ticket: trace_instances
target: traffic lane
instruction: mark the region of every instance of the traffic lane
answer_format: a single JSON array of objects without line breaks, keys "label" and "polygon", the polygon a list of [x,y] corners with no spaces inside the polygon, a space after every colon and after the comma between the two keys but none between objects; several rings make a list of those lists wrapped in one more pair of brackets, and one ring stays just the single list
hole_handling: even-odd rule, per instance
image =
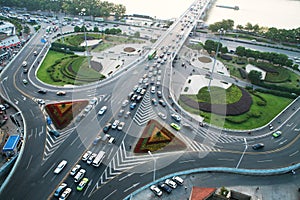
[{"label": "traffic lane", "polygon": [[[94,195],[90,197],[93,199],[100,198],[106,198],[121,199],[128,195],[137,189],[153,181],[153,162],[150,158],[149,162],[139,165],[134,168],[129,171],[131,172],[126,172],[116,177],[104,185],[99,188]],[[192,156],[188,155],[191,153],[186,153],[181,157],[175,160],[166,157],[157,159],[157,166],[156,177],[162,177],[175,172],[190,169],[201,167],[210,166],[221,166],[216,163],[221,162],[225,161],[218,161],[216,156],[211,153],[207,155],[207,157],[201,159],[197,153]],[[136,173],[132,174],[132,172],[141,171],[140,168],[146,169],[144,173]],[[232,167],[235,165],[231,162],[228,162],[224,165]],[[207,161],[208,157],[215,158],[214,161]],[[238,158],[238,156],[230,156],[231,159],[236,157],[236,161]],[[165,166],[167,162],[170,165]],[[162,169],[161,165],[164,166]]]}]

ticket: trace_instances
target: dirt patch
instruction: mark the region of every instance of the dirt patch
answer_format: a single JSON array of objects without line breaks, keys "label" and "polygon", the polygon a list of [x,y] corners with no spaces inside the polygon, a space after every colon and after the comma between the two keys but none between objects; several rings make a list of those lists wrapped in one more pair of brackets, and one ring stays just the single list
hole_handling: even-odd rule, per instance
[{"label": "dirt patch", "polygon": [[90,61],[91,67],[92,68],[96,71],[100,72],[103,68],[102,64],[98,62],[94,61]]},{"label": "dirt patch", "polygon": [[127,53],[131,53],[135,51],[136,51],[136,49],[132,47],[126,47],[126,49],[125,47],[123,51]]},{"label": "dirt patch", "polygon": [[208,63],[212,62],[212,59],[208,57],[198,57],[198,59],[199,61],[204,63]]}]

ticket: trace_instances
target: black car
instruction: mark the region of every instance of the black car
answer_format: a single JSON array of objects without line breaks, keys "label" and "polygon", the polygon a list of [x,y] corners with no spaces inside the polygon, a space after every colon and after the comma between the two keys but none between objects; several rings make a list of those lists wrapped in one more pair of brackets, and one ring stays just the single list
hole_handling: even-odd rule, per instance
[{"label": "black car", "polygon": [[46,94],[47,92],[47,90],[38,90],[38,93],[41,94]]},{"label": "black car", "polygon": [[171,187],[170,187],[166,184],[164,182],[160,182],[158,185],[159,188],[170,194],[172,191]]},{"label": "black car", "polygon": [[255,150],[256,150],[260,149],[264,147],[264,144],[262,143],[258,143],[256,144],[255,144],[251,147]]},{"label": "black car", "polygon": [[165,101],[161,99],[160,101],[159,99],[159,104],[163,106],[164,108],[166,105]]},{"label": "black car", "polygon": [[107,123],[103,128],[103,132],[106,133],[108,132],[111,127],[111,123]]},{"label": "black car", "polygon": [[60,135],[60,133],[58,131],[54,130],[49,130],[49,132],[50,134],[56,136],[54,137],[59,137]]}]

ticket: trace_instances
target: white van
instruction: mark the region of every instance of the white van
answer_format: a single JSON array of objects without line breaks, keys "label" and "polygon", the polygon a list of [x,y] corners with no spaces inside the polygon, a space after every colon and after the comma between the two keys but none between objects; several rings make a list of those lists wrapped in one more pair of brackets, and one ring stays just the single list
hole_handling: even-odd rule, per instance
[{"label": "white van", "polygon": [[156,91],[155,86],[152,86],[151,89],[151,93],[154,94],[155,94]]}]

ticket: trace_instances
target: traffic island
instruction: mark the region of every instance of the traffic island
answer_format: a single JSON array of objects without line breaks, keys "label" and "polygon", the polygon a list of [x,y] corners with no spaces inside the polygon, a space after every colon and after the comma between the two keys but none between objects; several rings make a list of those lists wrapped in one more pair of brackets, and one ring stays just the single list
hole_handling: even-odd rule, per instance
[{"label": "traffic island", "polygon": [[89,102],[85,100],[81,101],[67,102],[53,103],[55,104],[49,104],[45,106],[46,111],[51,119],[54,125],[57,129],[62,129],[68,126],[75,117],[87,106]]},{"label": "traffic island", "polygon": [[158,152],[163,153],[161,152],[181,151],[187,149],[187,147],[184,142],[183,142],[178,138],[170,131],[161,124],[155,120],[150,120],[147,124],[143,132],[134,149],[134,153],[147,153],[148,151],[153,152]]}]

